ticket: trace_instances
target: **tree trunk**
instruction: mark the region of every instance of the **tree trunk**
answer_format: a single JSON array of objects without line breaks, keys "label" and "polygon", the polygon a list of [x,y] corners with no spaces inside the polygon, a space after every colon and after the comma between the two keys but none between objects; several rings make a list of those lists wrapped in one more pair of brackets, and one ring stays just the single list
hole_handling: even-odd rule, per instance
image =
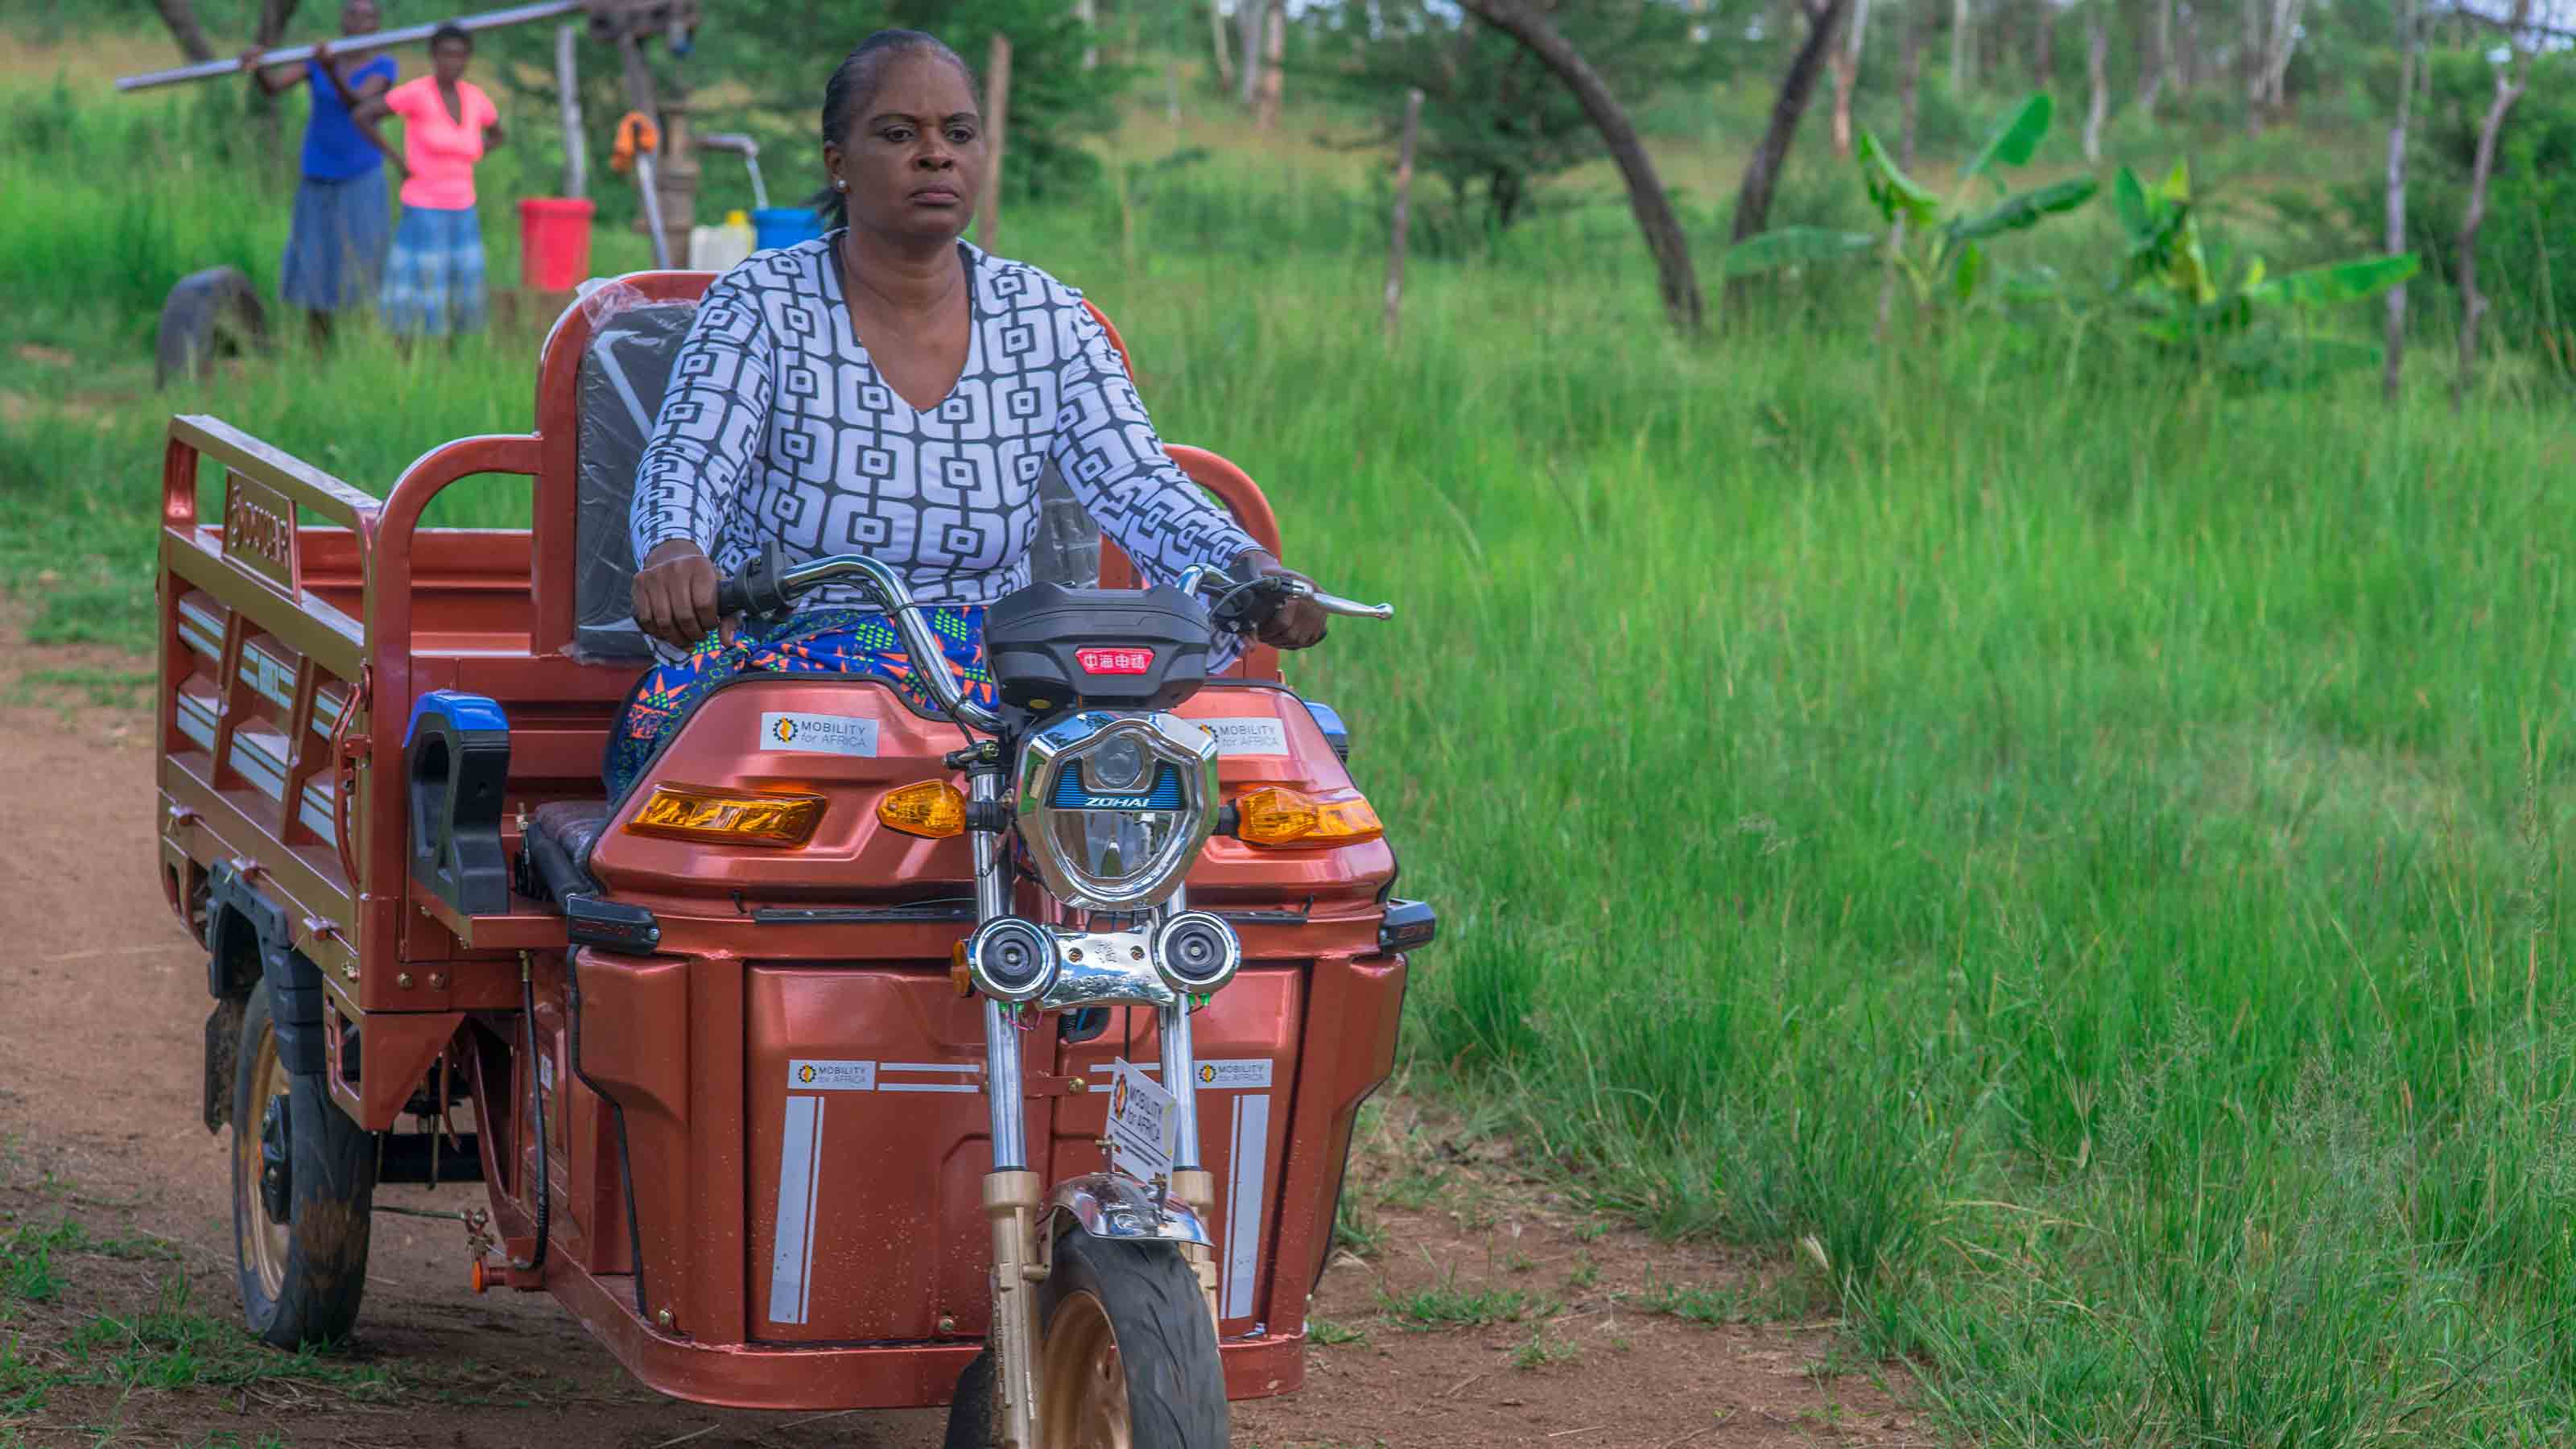
[{"label": "tree trunk", "polygon": [[2034,0],[2035,10],[2034,20],[2033,53],[2034,84],[2039,89],[2054,90],[2055,77],[2055,28],[2057,12],[2054,0]]},{"label": "tree trunk", "polygon": [[1240,33],[1239,104],[1251,110],[1257,103],[1259,96],[1264,19],[1267,12],[1267,0],[1237,0],[1237,20]]},{"label": "tree trunk", "polygon": [[2469,201],[2456,246],[2463,311],[2459,332],[2459,365],[2453,388],[2454,412],[2462,407],[2474,373],[2478,332],[2489,303],[2479,289],[2477,279],[2477,246],[2487,207],[2487,195],[2498,137],[2507,115],[2521,95],[2527,81],[2527,54],[2522,50],[2520,32],[2527,23],[2531,0],[2517,0],[2511,37],[2514,53],[2508,68],[2497,71],[2495,96],[2485,116],[2475,151]]},{"label": "tree trunk", "polygon": [[1914,163],[1919,127],[1919,83],[1923,50],[1931,19],[1927,0],[1915,0],[1916,8],[1907,18],[1901,52],[1899,96],[1900,111],[1899,168],[1910,170]]},{"label": "tree trunk", "polygon": [[1831,133],[1835,156],[1847,160],[1853,153],[1852,104],[1865,38],[1870,0],[1853,0],[1852,16],[1844,42],[1834,48],[1832,66],[1834,89]]},{"label": "tree trunk", "polygon": [[1221,84],[1231,85],[1235,79],[1235,68],[1231,52],[1231,31],[1222,8],[1222,0],[1209,0],[1209,12],[1212,26],[1214,62]]},{"label": "tree trunk", "polygon": [[[1598,74],[1543,17],[1524,8],[1517,0],[1460,0],[1466,10],[1516,38],[1573,91],[1620,168],[1642,235],[1657,263],[1662,300],[1675,326],[1686,335],[1696,335],[1702,329],[1704,306],[1685,237],[1653,165],[1629,119]],[[1808,65],[1807,84],[1812,89],[1814,64]],[[1806,51],[1816,50],[1812,35]],[[1849,0],[1831,0],[1838,6]]]},{"label": "tree trunk", "polygon": [[[2406,145],[2416,68],[2420,49],[2420,20],[2411,4],[2400,7],[2399,25],[2401,52],[2400,94],[2389,138],[2386,167],[2385,246],[2392,256],[2406,251]],[[2387,293],[2384,341],[2383,395],[2390,403],[2398,401],[2401,390],[2407,296],[2402,282]]]},{"label": "tree trunk", "polygon": [[1953,0],[1953,13],[1951,43],[1951,60],[1948,82],[1953,95],[1965,93],[1971,83],[1972,33],[1970,0]]},{"label": "tree trunk", "polygon": [[2089,106],[2083,137],[2084,154],[2088,165],[2098,165],[2101,157],[2101,135],[2108,111],[2109,90],[2106,69],[2108,39],[2107,8],[2110,0],[2094,0],[2088,23],[2088,42],[2087,65],[2090,88]]},{"label": "tree trunk", "polygon": [[1007,35],[997,30],[992,37],[985,78],[987,94],[983,120],[987,154],[987,168],[977,236],[978,245],[986,252],[997,252],[999,244],[1002,185],[1005,163],[1012,51]]},{"label": "tree trunk", "polygon": [[1096,0],[1075,0],[1074,11],[1077,20],[1084,29],[1085,40],[1081,64],[1082,69],[1088,71],[1096,68],[1098,61],[1098,50],[1096,41],[1097,21]]},{"label": "tree trunk", "polygon": [[2261,77],[2265,47],[2262,19],[2268,0],[2241,0],[2244,19],[2244,36],[2239,63],[2247,99],[2247,127],[2250,135],[2259,136],[2263,130],[2265,110]]},{"label": "tree trunk", "polygon": [[2171,64],[2172,0],[2147,0],[2148,23],[2140,50],[2140,87],[2138,104],[2141,111],[2152,119]]},{"label": "tree trunk", "polygon": [[[1899,170],[1910,170],[1913,164],[1918,134],[1918,102],[1922,49],[1929,20],[1927,0],[1915,0],[1917,9],[1907,17],[1901,54],[1899,91],[1901,116],[1898,152]],[[1884,342],[1889,325],[1897,277],[1892,261],[1883,268],[1874,329],[1874,340]],[[1904,242],[1904,223],[1901,216],[1892,226],[1888,247],[1891,259]]]},{"label": "tree trunk", "polygon": [[2183,12],[2180,42],[2171,53],[2174,57],[2170,70],[2174,88],[2188,94],[2197,90],[2203,78],[2200,44],[2201,32],[2199,12],[2193,9]]},{"label": "tree trunk", "polygon": [[276,48],[299,5],[299,0],[263,0],[255,38],[262,49]]},{"label": "tree trunk", "polygon": [[1258,129],[1267,132],[1276,126],[1282,99],[1285,21],[1284,0],[1270,0],[1267,9],[1266,33],[1263,69],[1256,123]]},{"label": "tree trunk", "polygon": [[[285,143],[281,124],[279,99],[260,88],[252,88],[251,105],[258,119],[263,147],[273,168],[282,165],[285,157]],[[298,0],[262,0],[253,40],[262,51],[277,47],[298,4]]]},{"label": "tree trunk", "polygon": [[155,0],[156,10],[189,63],[204,62],[213,58],[213,50],[194,15],[191,0]]},{"label": "tree trunk", "polygon": [[1736,206],[1731,239],[1738,243],[1764,229],[1780,171],[1787,158],[1796,130],[1811,99],[1826,53],[1852,0],[1801,0],[1808,22],[1808,33],[1794,57],[1776,95],[1765,135],[1747,165]]},{"label": "tree trunk", "polygon": [[1383,330],[1390,349],[1400,340],[1400,308],[1409,231],[1410,197],[1415,149],[1424,94],[1418,87],[1409,91],[1401,134],[1397,171],[1395,179],[1388,269],[1384,292]]}]

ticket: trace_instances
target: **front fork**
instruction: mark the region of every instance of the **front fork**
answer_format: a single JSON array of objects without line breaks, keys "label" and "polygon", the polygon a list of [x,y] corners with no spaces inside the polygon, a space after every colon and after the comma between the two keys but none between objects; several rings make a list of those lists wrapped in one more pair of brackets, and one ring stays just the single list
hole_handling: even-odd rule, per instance
[{"label": "front fork", "polygon": [[[1041,1338],[1037,1293],[1048,1274],[1052,1256],[1040,1179],[1028,1168],[1020,1032],[1009,1007],[988,998],[984,1002],[987,1095],[994,1168],[986,1177],[983,1198],[993,1242],[991,1339],[1004,1449],[1032,1449],[1036,1445],[1037,1395],[1036,1361]],[[1213,1178],[1199,1163],[1195,1062],[1187,998],[1158,1010],[1162,1084],[1175,1102],[1175,1165],[1169,1192],[1205,1222],[1213,1221]],[[972,830],[978,924],[1011,913],[1010,875],[999,832]],[[1217,1278],[1214,1251],[1204,1244],[1177,1243],[1197,1276],[1213,1329],[1217,1312]],[[978,818],[988,818],[1000,797],[1001,766],[980,762],[969,770],[969,795]],[[1177,892],[1167,910],[1185,909]]]}]

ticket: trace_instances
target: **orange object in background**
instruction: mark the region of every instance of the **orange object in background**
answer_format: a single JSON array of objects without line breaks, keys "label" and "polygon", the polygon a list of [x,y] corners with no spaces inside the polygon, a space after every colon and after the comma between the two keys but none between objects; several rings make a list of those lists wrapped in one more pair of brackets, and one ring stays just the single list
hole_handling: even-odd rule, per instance
[{"label": "orange object in background", "polygon": [[652,120],[639,111],[630,111],[620,119],[610,160],[611,168],[622,175],[632,171],[638,154],[653,154],[659,151],[659,132]]}]

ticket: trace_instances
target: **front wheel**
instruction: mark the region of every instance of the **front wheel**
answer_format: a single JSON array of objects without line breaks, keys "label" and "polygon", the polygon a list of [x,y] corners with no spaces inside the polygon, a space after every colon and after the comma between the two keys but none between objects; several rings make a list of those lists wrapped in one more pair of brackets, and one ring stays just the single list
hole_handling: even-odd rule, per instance
[{"label": "front wheel", "polygon": [[1198,1279],[1176,1245],[1106,1240],[1075,1230],[1060,1238],[1040,1297],[1041,1341],[1038,1355],[1039,1443],[1050,1449],[1224,1449],[1229,1440],[1229,1415],[1217,1343]]},{"label": "front wheel", "polygon": [[268,984],[256,985],[242,1014],[242,1042],[236,1058],[232,1121],[232,1171],[239,1288],[247,1325],[263,1343],[287,1349],[344,1338],[356,1320],[365,1282],[376,1163],[371,1137],[333,1102],[322,1074],[291,1072],[280,1055]]}]

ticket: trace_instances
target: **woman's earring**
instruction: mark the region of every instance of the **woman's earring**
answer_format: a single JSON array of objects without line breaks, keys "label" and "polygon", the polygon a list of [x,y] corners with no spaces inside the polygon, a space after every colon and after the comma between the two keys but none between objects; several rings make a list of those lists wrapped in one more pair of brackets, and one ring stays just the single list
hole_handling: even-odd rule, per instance
[{"label": "woman's earring", "polygon": [[833,184],[837,191],[846,192],[848,188],[848,184],[845,179],[836,179]]}]

